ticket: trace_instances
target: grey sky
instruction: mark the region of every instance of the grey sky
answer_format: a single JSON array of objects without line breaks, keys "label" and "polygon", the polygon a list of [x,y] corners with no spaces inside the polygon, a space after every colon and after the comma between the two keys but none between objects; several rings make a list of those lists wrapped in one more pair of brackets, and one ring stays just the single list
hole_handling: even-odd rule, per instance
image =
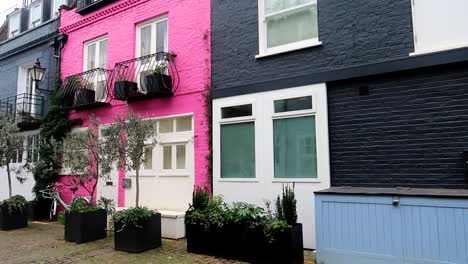
[{"label": "grey sky", "polygon": [[15,7],[20,7],[22,4],[22,0],[0,0],[0,26],[2,25],[5,19],[6,15],[13,11]]}]

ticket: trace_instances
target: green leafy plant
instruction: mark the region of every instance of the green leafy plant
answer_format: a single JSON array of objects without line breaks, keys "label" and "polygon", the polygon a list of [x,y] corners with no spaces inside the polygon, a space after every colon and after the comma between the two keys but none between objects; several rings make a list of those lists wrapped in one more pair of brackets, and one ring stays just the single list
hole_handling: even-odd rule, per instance
[{"label": "green leafy plant", "polygon": [[23,152],[23,147],[24,137],[19,133],[19,129],[17,125],[14,120],[8,117],[1,117],[0,120],[0,166],[6,169],[8,179],[8,183],[9,197],[12,198],[12,189],[11,164],[12,160],[16,160],[18,156]]},{"label": "green leafy plant", "polygon": [[238,202],[227,208],[226,221],[227,223],[232,224],[245,225],[253,227],[257,225],[263,221],[266,217],[265,210],[262,208],[251,204]]},{"label": "green leafy plant", "polygon": [[64,225],[65,225],[65,211],[60,211],[58,214],[57,219],[59,224]]},{"label": "green leafy plant", "polygon": [[156,66],[153,71],[153,74],[157,75],[161,75],[165,74],[167,67],[167,61],[166,63],[165,61],[161,63]]},{"label": "green leafy plant", "polygon": [[185,219],[185,223],[197,225],[202,226],[205,230],[216,229],[221,227],[226,224],[227,212],[227,206],[223,201],[222,197],[218,196],[214,196],[209,201],[205,209],[201,210],[195,210],[193,207],[187,211]]},{"label": "green leafy plant", "polygon": [[70,210],[69,211],[73,213],[79,213],[86,212],[95,211],[99,209],[97,206],[92,203],[89,202],[83,198],[76,198],[78,199],[74,199],[70,206]]},{"label": "green leafy plant", "polygon": [[28,205],[28,203],[24,197],[20,195],[15,195],[10,198],[0,202],[0,208],[2,208],[7,209],[9,213],[18,212],[24,213]]},{"label": "green leafy plant", "polygon": [[288,185],[283,187],[282,191],[282,195],[277,197],[276,204],[276,215],[277,219],[284,220],[290,225],[293,225],[297,223],[297,201],[295,197],[295,186],[293,183],[292,187]]},{"label": "green leafy plant", "polygon": [[193,194],[193,202],[191,206],[192,206],[194,210],[202,210],[206,209],[210,200],[210,193],[206,190],[198,186],[194,191]]},{"label": "green leafy plant", "polygon": [[132,225],[138,228],[142,228],[141,224],[149,219],[155,214],[156,214],[156,211],[149,209],[146,207],[133,207],[131,208],[116,212],[113,217],[115,222],[118,222],[122,224],[122,225],[121,229],[116,231],[118,232],[122,231],[128,225]]}]

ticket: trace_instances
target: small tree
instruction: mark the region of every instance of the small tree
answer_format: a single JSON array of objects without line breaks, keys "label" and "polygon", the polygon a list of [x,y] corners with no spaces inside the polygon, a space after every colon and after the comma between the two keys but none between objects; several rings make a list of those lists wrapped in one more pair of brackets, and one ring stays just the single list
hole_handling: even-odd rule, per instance
[{"label": "small tree", "polygon": [[129,112],[125,118],[117,116],[108,131],[106,140],[109,142],[108,154],[107,156],[117,160],[119,169],[124,168],[128,171],[132,170],[135,171],[136,201],[135,206],[139,208],[139,174],[141,166],[145,161],[145,156],[144,147],[149,144],[154,145],[156,141],[154,127],[152,122],[144,120],[139,116],[135,115],[133,112]]},{"label": "small tree", "polygon": [[107,141],[103,140],[99,135],[99,129],[100,121],[93,115],[89,116],[90,122],[90,126],[86,133],[72,133],[67,136],[65,140],[63,154],[63,161],[66,167],[70,169],[72,179],[74,184],[80,186],[88,192],[91,197],[91,200],[94,201],[95,192],[99,179],[102,178],[106,179],[108,178],[112,168],[112,159],[106,154],[109,153],[104,150],[108,148]]},{"label": "small tree", "polygon": [[19,134],[19,130],[15,122],[10,118],[6,117],[2,117],[0,120],[0,167],[5,167],[7,172],[9,193],[9,197],[12,198],[12,191],[11,168],[10,163],[18,158],[23,153],[24,145],[23,147],[24,139],[24,135]]}]

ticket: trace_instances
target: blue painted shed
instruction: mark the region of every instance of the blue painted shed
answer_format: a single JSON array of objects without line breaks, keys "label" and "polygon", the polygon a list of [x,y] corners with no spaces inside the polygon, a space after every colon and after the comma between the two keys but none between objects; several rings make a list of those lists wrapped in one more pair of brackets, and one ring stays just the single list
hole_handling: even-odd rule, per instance
[{"label": "blue painted shed", "polygon": [[448,264],[468,264],[468,190],[422,189],[333,187],[327,190],[315,192],[315,205],[317,245],[317,264]]}]

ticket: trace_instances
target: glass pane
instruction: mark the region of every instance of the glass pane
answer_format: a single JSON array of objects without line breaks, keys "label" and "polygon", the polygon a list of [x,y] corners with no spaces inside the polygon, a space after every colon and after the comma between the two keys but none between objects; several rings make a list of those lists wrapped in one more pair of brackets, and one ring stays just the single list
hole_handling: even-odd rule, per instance
[{"label": "glass pane", "polygon": [[11,26],[10,24],[10,28],[11,32],[19,30],[20,26],[20,15],[18,14],[13,16],[12,16],[10,20]]},{"label": "glass pane", "polygon": [[157,32],[156,52],[167,52],[167,44],[166,46],[167,40],[167,21],[165,20],[158,23],[157,24],[156,32]]},{"label": "glass pane", "polygon": [[315,116],[309,116],[307,117],[303,117],[274,120],[273,126],[274,140],[274,173],[275,178],[317,178],[317,172],[316,147],[315,124]]},{"label": "glass pane", "polygon": [[186,167],[186,146],[184,145],[177,145],[176,148],[176,155],[177,153],[176,162],[176,168],[179,169],[185,169]]},{"label": "glass pane", "polygon": [[42,20],[41,19],[41,5],[39,4],[33,7],[32,6],[31,13],[31,21],[33,24],[34,26],[34,22]]},{"label": "glass pane", "polygon": [[192,117],[190,116],[186,117],[181,117],[176,119],[176,131],[178,132],[187,131],[191,131],[192,129]]},{"label": "glass pane", "polygon": [[274,16],[267,18],[267,45],[269,48],[290,43],[316,38],[318,37],[317,12],[316,4],[309,8]]},{"label": "glass pane", "polygon": [[163,169],[172,169],[172,146],[164,146],[163,149]]},{"label": "glass pane", "polygon": [[95,60],[96,56],[96,44],[94,43],[95,44],[88,45],[87,48],[87,68],[85,69],[89,70],[94,69],[96,64]]},{"label": "glass pane", "polygon": [[294,111],[310,109],[312,109],[312,99],[311,95],[306,97],[302,97],[294,98],[279,100],[274,101],[275,113],[279,113],[283,112]]},{"label": "glass pane", "polygon": [[144,158],[145,156],[144,169],[147,170],[151,170],[152,168],[152,153],[153,147],[149,146],[147,146],[146,148],[145,146]]},{"label": "glass pane", "polygon": [[304,4],[309,3],[316,2],[316,0],[265,0],[265,11],[267,15],[276,12],[280,11],[294,7]]},{"label": "glass pane", "polygon": [[173,120],[175,119],[161,119],[159,122],[159,133],[168,133],[173,132]]},{"label": "glass pane", "polygon": [[152,34],[151,25],[147,25],[149,26],[142,27],[141,30],[141,56],[145,56],[151,54],[151,44]]},{"label": "glass pane", "polygon": [[100,47],[99,62],[100,63],[99,67],[105,69],[107,68],[107,40],[104,40],[99,43]]},{"label": "glass pane", "polygon": [[242,105],[229,107],[225,107],[221,109],[221,112],[222,118],[230,118],[247,116],[251,116],[252,114],[252,105],[250,104],[246,104],[248,105]]},{"label": "glass pane", "polygon": [[221,127],[221,178],[255,178],[255,134],[254,130],[255,126],[253,121],[248,123],[246,123],[223,125]]}]

